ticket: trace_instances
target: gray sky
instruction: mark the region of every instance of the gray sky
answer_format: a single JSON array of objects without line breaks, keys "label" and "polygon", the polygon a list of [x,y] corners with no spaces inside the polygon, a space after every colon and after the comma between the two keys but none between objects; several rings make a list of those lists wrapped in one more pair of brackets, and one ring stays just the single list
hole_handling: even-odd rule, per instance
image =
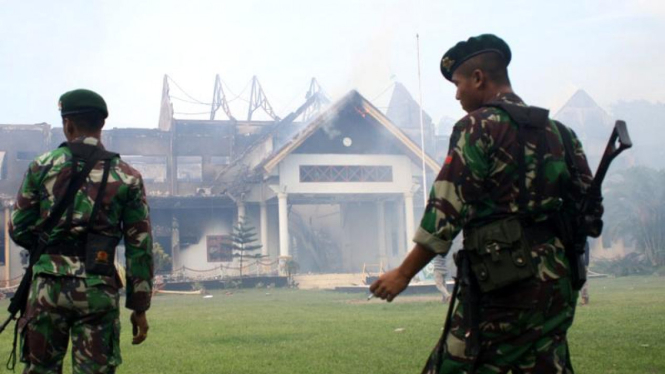
[{"label": "gray sky", "polygon": [[[514,55],[509,69],[515,91],[531,104],[557,109],[577,88],[583,88],[604,107],[619,100],[665,101],[665,78],[661,70],[665,63],[665,0],[588,1],[392,1],[388,0],[208,1],[125,0],[15,1],[0,0],[0,124],[60,123],[56,100],[64,91],[81,87],[93,89],[106,97],[110,112],[108,127],[156,127],[164,73],[169,75],[193,97],[210,103],[215,74],[219,73],[230,89],[230,99],[241,92],[253,75],[257,75],[274,109],[283,117],[302,103],[311,77],[315,77],[334,99],[355,88],[379,106],[387,104],[388,93],[381,94],[395,80],[402,82],[417,99],[416,33],[420,33],[424,107],[438,123],[440,116],[458,117],[463,113],[454,98],[454,88],[440,76],[438,65],[443,52],[460,40],[483,33],[494,33],[508,41]],[[173,101],[178,112],[206,112],[209,108]],[[245,118],[247,104],[238,98],[231,106],[237,118]],[[171,94],[185,98],[174,86]]]}]

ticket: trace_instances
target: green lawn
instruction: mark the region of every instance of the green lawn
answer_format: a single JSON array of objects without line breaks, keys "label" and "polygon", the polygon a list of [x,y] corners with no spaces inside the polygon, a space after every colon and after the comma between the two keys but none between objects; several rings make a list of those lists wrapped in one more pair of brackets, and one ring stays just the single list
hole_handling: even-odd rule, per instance
[{"label": "green lawn", "polygon": [[[233,292],[230,296],[221,291],[213,293],[213,299],[204,299],[199,296],[160,296],[155,298],[149,316],[151,327],[148,340],[142,346],[132,346],[127,312],[123,311],[122,349],[124,362],[118,373],[278,373],[357,374],[380,373],[419,373],[426,358],[439,336],[446,306],[429,298],[405,298],[390,305],[374,299],[368,303],[361,294],[342,294],[318,291],[252,289]],[[591,280],[591,305],[579,308],[570,336],[573,361],[578,373],[665,373],[664,343],[665,327],[665,286],[661,277],[631,277]],[[11,332],[7,331],[0,338],[0,360],[10,352]],[[71,372],[68,358],[65,372]],[[8,301],[2,301],[0,305],[4,310]]]}]

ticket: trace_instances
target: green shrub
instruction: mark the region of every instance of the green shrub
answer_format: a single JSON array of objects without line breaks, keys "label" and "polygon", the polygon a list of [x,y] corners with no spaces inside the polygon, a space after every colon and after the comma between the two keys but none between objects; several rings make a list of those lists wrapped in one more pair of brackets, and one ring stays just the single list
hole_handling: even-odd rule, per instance
[{"label": "green shrub", "polygon": [[595,261],[590,264],[590,270],[598,273],[611,275],[619,277],[621,276],[638,275],[648,275],[653,274],[654,268],[647,260],[644,255],[634,252],[626,255],[620,258],[610,259],[601,259]]}]

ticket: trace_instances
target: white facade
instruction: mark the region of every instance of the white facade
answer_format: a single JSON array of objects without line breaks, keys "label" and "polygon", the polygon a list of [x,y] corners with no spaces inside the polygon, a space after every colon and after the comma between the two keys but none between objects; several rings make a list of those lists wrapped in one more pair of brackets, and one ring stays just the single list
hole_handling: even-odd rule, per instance
[{"label": "white facade", "polygon": [[[300,265],[300,272],[360,272],[364,266],[381,264],[385,268],[396,266],[412,246],[411,239],[423,210],[422,198],[413,194],[422,187],[422,170],[420,148],[357,92],[352,92],[325,112],[308,122],[282,133],[280,124],[256,140],[235,160],[216,172],[214,183],[197,189],[186,189],[184,185],[171,195],[164,192],[160,197],[159,219],[159,238],[172,257],[173,269],[190,277],[236,275],[232,269],[238,267],[238,260],[213,254],[223,252],[216,249],[242,216],[256,229],[258,242],[264,247],[255,253],[264,255],[262,262],[283,264],[292,258]],[[11,278],[20,275],[22,271],[16,249],[10,248]],[[438,165],[427,156],[428,173],[438,172]],[[199,134],[187,134],[186,144],[192,144]],[[210,123],[195,125],[208,130],[217,125]],[[197,195],[179,194],[175,192],[194,190]],[[332,176],[327,174],[346,172],[347,176]]]},{"label": "white facade", "polygon": [[[279,190],[289,193],[316,194],[399,194],[411,192],[414,184],[411,165],[412,163],[408,157],[400,155],[364,155],[342,154],[317,154],[313,155],[303,154],[291,154],[279,164],[279,179],[280,183]],[[300,181],[299,174],[300,167],[304,165],[328,165],[351,166],[390,166],[392,170],[393,182],[327,182],[304,183]]]}]

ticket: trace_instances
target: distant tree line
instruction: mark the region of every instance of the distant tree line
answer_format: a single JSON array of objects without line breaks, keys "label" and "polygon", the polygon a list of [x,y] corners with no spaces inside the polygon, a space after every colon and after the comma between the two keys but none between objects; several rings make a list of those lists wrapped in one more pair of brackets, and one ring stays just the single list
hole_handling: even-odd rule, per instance
[{"label": "distant tree line", "polygon": [[647,267],[663,270],[665,266],[665,170],[657,170],[641,166],[621,170],[615,173],[607,180],[604,190],[605,221],[604,240],[610,240],[623,239],[625,243],[633,245],[637,253],[623,260],[626,266],[632,266],[636,272],[642,272]]}]

